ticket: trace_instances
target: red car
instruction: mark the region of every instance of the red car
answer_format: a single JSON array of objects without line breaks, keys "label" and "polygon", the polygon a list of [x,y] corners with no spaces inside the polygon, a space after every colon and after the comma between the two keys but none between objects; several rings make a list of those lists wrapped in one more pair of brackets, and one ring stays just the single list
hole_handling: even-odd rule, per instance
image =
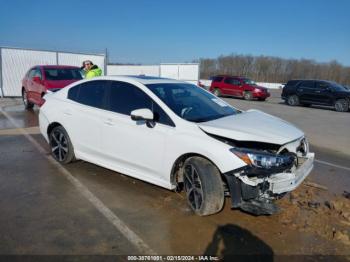
[{"label": "red car", "polygon": [[241,97],[247,100],[257,99],[263,101],[267,99],[270,95],[267,88],[258,85],[253,81],[247,78],[243,77],[232,76],[224,75],[220,75],[212,77],[212,82],[209,91],[213,93],[218,96],[224,95],[227,96]]},{"label": "red car", "polygon": [[76,81],[83,79],[83,77],[79,67],[69,66],[43,65],[39,65],[31,68],[26,74],[22,81],[22,96],[24,105],[27,110],[33,108],[34,104],[41,106],[43,102],[42,96],[49,91],[54,92]]}]

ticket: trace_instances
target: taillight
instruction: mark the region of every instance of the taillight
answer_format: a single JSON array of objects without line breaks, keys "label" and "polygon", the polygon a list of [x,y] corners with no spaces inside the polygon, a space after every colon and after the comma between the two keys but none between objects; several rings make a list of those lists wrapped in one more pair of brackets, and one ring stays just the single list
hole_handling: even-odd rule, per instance
[{"label": "taillight", "polygon": [[46,101],[44,98],[41,98],[39,103],[38,104],[39,107],[42,107]]}]

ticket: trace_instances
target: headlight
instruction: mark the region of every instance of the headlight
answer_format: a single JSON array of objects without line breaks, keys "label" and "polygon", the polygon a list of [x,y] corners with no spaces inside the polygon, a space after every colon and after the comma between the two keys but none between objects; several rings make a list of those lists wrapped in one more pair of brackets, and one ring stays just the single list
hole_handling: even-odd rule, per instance
[{"label": "headlight", "polygon": [[278,155],[270,153],[258,151],[259,150],[254,150],[238,148],[233,148],[229,150],[246,163],[247,165],[261,169],[265,169],[278,168],[285,169],[290,167],[294,164],[296,160],[296,156],[292,154],[286,154]]},{"label": "headlight", "polygon": [[303,156],[306,156],[309,151],[309,144],[306,138],[303,138],[300,143],[301,144],[297,147],[296,151]]}]

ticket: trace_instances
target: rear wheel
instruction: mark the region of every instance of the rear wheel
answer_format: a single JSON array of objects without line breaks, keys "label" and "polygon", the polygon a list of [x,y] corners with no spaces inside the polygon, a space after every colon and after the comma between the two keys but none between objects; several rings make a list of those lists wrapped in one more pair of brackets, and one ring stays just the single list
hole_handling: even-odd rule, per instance
[{"label": "rear wheel", "polygon": [[244,99],[247,100],[252,100],[253,98],[253,96],[251,92],[245,92],[244,95]]},{"label": "rear wheel", "polygon": [[59,162],[63,164],[66,164],[73,161],[75,159],[73,146],[67,133],[65,129],[61,126],[56,126],[51,132],[49,136],[50,145],[51,149],[52,156]]},{"label": "rear wheel", "polygon": [[347,112],[349,109],[349,101],[346,99],[340,99],[336,100],[336,101],[334,105],[336,111],[341,112]]},{"label": "rear wheel", "polygon": [[292,96],[288,96],[287,103],[287,104],[291,106],[295,106],[299,105],[299,97],[296,95],[290,95]]},{"label": "rear wheel", "polygon": [[208,160],[200,157],[191,157],[185,161],[184,166],[184,186],[187,198],[188,203],[193,211],[198,215],[203,216],[210,215],[218,212],[222,209],[224,202],[224,189],[219,170]]},{"label": "rear wheel", "polygon": [[219,97],[220,95],[221,97],[221,93],[220,89],[216,88],[215,88],[213,92],[213,94]]},{"label": "rear wheel", "polygon": [[23,103],[25,107],[25,109],[32,109],[34,105],[33,103],[29,102],[26,90],[24,88],[22,91],[22,97]]}]

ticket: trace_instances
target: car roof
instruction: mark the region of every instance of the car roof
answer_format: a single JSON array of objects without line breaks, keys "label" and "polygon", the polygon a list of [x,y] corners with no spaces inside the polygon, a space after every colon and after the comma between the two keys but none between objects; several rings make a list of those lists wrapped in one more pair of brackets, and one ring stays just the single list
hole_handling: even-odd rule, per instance
[{"label": "car roof", "polygon": [[[109,76],[105,76],[97,77],[100,79],[122,81],[127,81],[129,80],[138,82],[145,85],[148,84],[167,83],[184,83],[184,81],[181,81],[173,79],[157,77],[142,75],[125,75],[119,76],[115,75],[111,75]],[[93,78],[96,79],[98,78]]]},{"label": "car roof", "polygon": [[68,65],[38,65],[33,67],[40,67],[44,69],[80,69],[80,67]]},{"label": "car roof", "polygon": [[292,80],[288,80],[288,82],[291,81],[316,81],[330,83],[330,84],[332,83],[336,83],[333,81],[328,80],[316,79],[290,79]]},{"label": "car roof", "polygon": [[173,79],[162,78],[158,77],[154,77],[142,75],[128,75],[130,76],[123,75],[125,76],[117,75],[111,75],[109,76],[100,76],[89,79],[83,79],[73,83],[69,85],[65,88],[63,88],[58,92],[54,93],[55,96],[58,96],[65,97],[69,89],[74,87],[74,86],[78,85],[92,81],[100,80],[121,81],[133,84],[140,83],[144,85],[153,84],[171,84],[169,83],[176,84],[191,84],[186,82]]},{"label": "car roof", "polygon": [[241,79],[245,79],[249,77],[238,76],[230,75],[214,75],[216,76],[212,76],[212,78],[215,77],[229,77]]}]

